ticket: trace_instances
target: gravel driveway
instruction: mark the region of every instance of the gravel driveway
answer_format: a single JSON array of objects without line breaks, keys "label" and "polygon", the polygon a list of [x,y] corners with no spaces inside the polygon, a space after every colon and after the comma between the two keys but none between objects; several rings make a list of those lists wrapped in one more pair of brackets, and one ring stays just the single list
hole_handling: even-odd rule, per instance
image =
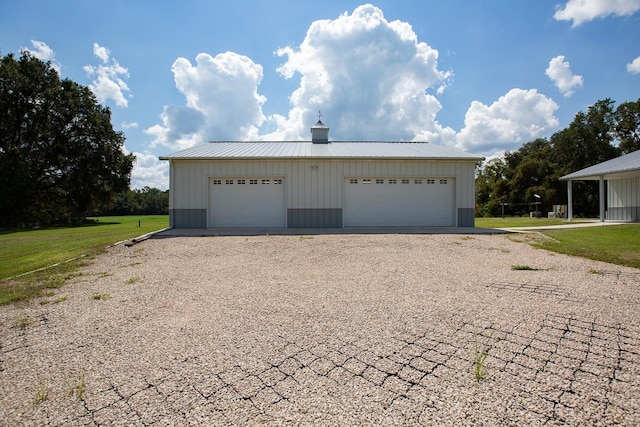
[{"label": "gravel driveway", "polygon": [[[640,424],[640,270],[550,253],[530,247],[520,235],[390,235],[253,236],[249,237],[181,237],[151,239],[131,247],[117,246],[96,257],[78,276],[52,296],[23,305],[0,306],[0,425],[539,425]],[[533,270],[512,270],[513,265],[529,266]]]}]

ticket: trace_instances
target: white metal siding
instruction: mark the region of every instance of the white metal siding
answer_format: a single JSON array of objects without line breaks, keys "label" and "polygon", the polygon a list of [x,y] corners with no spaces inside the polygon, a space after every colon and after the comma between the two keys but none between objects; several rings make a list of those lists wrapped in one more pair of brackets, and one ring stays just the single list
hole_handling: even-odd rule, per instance
[{"label": "white metal siding", "polygon": [[337,159],[301,160],[297,159],[269,160],[177,160],[172,160],[171,197],[174,209],[209,209],[210,178],[279,176],[285,179],[285,208],[299,209],[316,208],[344,208],[343,203],[344,197],[343,190],[345,177],[359,176],[404,177],[449,177],[455,180],[455,188],[453,216],[456,208],[474,208],[475,203],[474,184],[475,161],[441,160],[351,160]]},{"label": "white metal siding", "polygon": [[377,176],[346,177],[344,184],[345,188],[345,196],[343,214],[343,223],[345,227],[353,226],[456,226],[455,203],[455,182],[454,178],[412,177],[404,177],[392,178]]},{"label": "white metal siding", "polygon": [[237,178],[210,178],[210,192],[208,216],[208,227],[285,227],[285,195],[283,178],[273,177],[241,177]]},{"label": "white metal siding", "polygon": [[639,186],[640,178],[636,177],[631,178],[610,180],[608,182],[608,198],[607,202],[609,207],[619,207],[640,206],[640,188]]}]

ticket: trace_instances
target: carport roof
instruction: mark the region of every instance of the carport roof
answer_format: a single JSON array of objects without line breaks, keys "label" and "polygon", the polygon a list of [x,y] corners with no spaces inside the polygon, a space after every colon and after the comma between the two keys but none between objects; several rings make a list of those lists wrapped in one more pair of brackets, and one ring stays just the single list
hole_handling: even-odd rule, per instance
[{"label": "carport roof", "polygon": [[222,141],[207,143],[175,152],[165,156],[160,156],[160,160],[190,160],[194,159],[203,160],[228,159],[270,159],[333,158],[356,159],[431,159],[468,160],[472,161],[483,160],[483,157],[476,156],[450,147],[446,147],[424,142],[359,142],[355,141],[343,142],[333,142],[322,144],[315,144],[309,141],[277,142],[269,142],[265,141],[255,142]]},{"label": "carport roof", "polygon": [[631,153],[600,163],[564,176],[559,179],[564,180],[598,180],[602,175],[607,179],[623,178],[640,175],[640,149]]}]

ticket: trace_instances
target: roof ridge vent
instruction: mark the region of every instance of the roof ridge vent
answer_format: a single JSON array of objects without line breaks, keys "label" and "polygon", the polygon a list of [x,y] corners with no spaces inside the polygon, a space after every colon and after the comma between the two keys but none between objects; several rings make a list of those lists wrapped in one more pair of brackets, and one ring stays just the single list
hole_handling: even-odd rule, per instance
[{"label": "roof ridge vent", "polygon": [[317,144],[325,144],[329,143],[328,137],[329,129],[321,120],[322,115],[320,111],[318,113],[318,121],[315,125],[311,127],[312,143]]}]

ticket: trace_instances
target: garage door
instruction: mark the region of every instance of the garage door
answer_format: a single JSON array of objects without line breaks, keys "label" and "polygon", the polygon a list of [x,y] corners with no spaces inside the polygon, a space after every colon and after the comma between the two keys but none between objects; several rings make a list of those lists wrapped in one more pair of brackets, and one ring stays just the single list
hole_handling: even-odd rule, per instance
[{"label": "garage door", "polygon": [[269,177],[249,177],[247,178],[226,178],[220,179],[216,178],[210,180],[210,193],[208,217],[208,227],[285,227],[285,210],[284,179]]},{"label": "garage door", "polygon": [[344,183],[345,193],[343,216],[344,226],[455,226],[455,180],[451,178],[414,178],[353,177],[346,178]]}]

